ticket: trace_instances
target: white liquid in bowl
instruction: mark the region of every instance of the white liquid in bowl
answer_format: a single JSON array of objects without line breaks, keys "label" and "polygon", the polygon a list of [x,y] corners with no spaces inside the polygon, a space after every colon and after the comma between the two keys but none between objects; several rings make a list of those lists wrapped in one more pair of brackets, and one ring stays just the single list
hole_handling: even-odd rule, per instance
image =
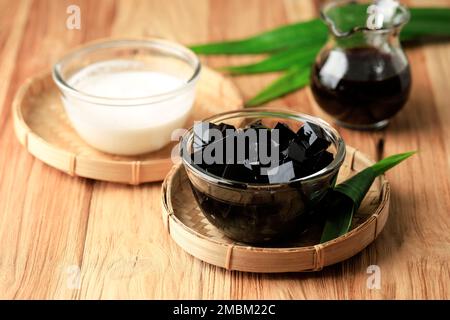
[{"label": "white liquid in bowl", "polygon": [[171,134],[175,129],[183,127],[192,108],[195,93],[194,87],[188,88],[161,101],[144,104],[132,105],[125,101],[123,105],[108,105],[108,99],[126,99],[143,98],[170,92],[185,85],[185,81],[172,75],[159,72],[139,70],[139,63],[125,60],[112,60],[105,62],[97,63],[87,66],[70,77],[68,81],[69,85],[82,93],[98,97],[106,98],[103,103],[95,103],[68,94],[63,96],[63,100],[67,114],[77,132],[88,143],[99,150],[110,153],[124,155],[135,155],[158,150],[170,142]]}]

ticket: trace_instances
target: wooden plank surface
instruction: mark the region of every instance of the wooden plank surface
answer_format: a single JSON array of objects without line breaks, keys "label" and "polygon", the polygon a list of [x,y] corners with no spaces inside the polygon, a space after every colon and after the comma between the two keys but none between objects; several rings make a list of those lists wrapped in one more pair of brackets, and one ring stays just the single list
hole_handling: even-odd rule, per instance
[{"label": "wooden plank surface", "polygon": [[[316,273],[270,275],[229,272],[200,262],[178,248],[163,230],[160,211],[160,183],[133,187],[69,177],[37,161],[21,147],[14,136],[10,108],[15,92],[27,77],[49,68],[64,52],[84,42],[103,37],[161,36],[187,44],[242,37],[286,23],[317,16],[318,1],[296,0],[244,0],[62,1],[51,0],[17,1],[0,0],[0,298],[71,298],[75,299],[96,298],[212,298],[281,299],[344,298],[349,299],[372,298],[450,298],[450,129],[449,86],[450,70],[450,43],[430,44],[407,49],[414,77],[412,94],[407,106],[384,132],[370,133],[339,129],[347,143],[376,158],[401,151],[418,149],[421,153],[387,174],[392,186],[391,213],[385,229],[377,241],[352,259]],[[308,88],[270,104],[287,107],[318,115]],[[277,75],[235,77],[235,81],[246,98],[253,95]],[[65,26],[69,4],[77,4],[81,9],[81,30],[68,30]],[[370,289],[366,286],[368,265],[379,265],[381,273],[381,289]],[[250,61],[249,57],[209,57],[202,62],[213,66]],[[450,1],[411,1],[410,5],[450,5]]]}]

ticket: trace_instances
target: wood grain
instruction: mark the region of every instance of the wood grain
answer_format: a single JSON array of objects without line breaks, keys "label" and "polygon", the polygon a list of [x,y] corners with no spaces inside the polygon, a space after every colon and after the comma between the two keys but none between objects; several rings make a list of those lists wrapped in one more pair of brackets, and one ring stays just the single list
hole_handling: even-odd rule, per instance
[{"label": "wood grain", "polygon": [[[15,92],[26,78],[48,69],[65,51],[87,41],[109,36],[162,36],[185,43],[191,43],[242,37],[277,26],[317,15],[317,1],[277,0],[233,0],[71,1],[31,0],[14,1],[0,0],[0,298],[71,298],[75,299],[96,298],[217,298],[334,299],[450,298],[450,215],[450,130],[448,125],[450,114],[448,101],[450,62],[450,43],[418,46],[407,50],[414,76],[412,95],[406,107],[385,131],[376,133],[358,132],[339,129],[346,142],[374,158],[397,152],[418,149],[420,153],[387,174],[392,188],[390,216],[385,228],[375,243],[350,260],[315,273],[274,275],[231,272],[205,264],[183,252],[165,233],[160,216],[160,183],[133,187],[69,177],[37,161],[22,148],[14,136],[10,108]],[[307,88],[272,103],[315,114],[319,114]],[[235,82],[247,98],[253,95],[277,75],[237,76]],[[71,3],[81,7],[82,21],[81,30],[69,30],[65,28],[66,8]],[[381,268],[381,289],[368,290],[366,269],[373,263]],[[209,57],[202,60],[211,67],[250,61],[254,57]],[[412,5],[450,5],[450,1],[415,1],[406,1]],[[81,270],[80,284],[76,278],[77,267]]]}]

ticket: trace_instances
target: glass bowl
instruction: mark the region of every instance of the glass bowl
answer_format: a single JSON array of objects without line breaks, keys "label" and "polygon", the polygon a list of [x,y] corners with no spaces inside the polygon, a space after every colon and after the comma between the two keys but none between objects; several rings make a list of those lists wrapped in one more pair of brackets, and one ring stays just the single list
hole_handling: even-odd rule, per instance
[{"label": "glass bowl", "polygon": [[195,96],[195,86],[200,74],[201,65],[197,56],[189,49],[173,42],[157,39],[147,40],[111,40],[96,42],[83,47],[68,54],[53,66],[53,78],[60,91],[63,104],[70,122],[81,137],[89,144],[95,148],[108,153],[123,155],[135,155],[158,150],[170,142],[172,132],[184,125],[191,111]]},{"label": "glass bowl", "polygon": [[291,129],[296,130],[307,121],[321,127],[332,143],[327,150],[333,154],[334,159],[328,166],[308,176],[295,179],[285,183],[272,184],[266,183],[248,183],[221,178],[205,171],[191,161],[192,144],[194,135],[192,127],[183,137],[181,143],[181,158],[189,180],[195,198],[202,212],[210,222],[230,238],[237,241],[251,243],[265,243],[285,238],[292,234],[301,232],[312,220],[316,208],[327,192],[335,184],[337,175],[345,157],[345,145],[338,132],[327,123],[319,118],[287,110],[254,108],[256,109],[228,112],[202,120],[206,122],[231,124],[240,129],[251,122],[261,119],[266,123],[274,125],[279,121],[288,124]]}]

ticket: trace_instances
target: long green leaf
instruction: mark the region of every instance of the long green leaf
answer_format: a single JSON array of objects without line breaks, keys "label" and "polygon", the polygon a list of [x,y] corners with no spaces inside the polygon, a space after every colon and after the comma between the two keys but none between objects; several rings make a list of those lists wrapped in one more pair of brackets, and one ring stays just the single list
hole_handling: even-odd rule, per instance
[{"label": "long green leaf", "polygon": [[354,213],[359,207],[364,197],[367,193],[375,179],[377,177],[406,159],[413,155],[417,151],[412,151],[404,153],[390,156],[363,170],[335,187],[328,196],[329,204],[326,208],[327,212],[327,218],[321,239],[321,243],[325,242],[345,234],[349,230]]},{"label": "long green leaf", "polygon": [[442,20],[449,19],[450,17],[450,8],[446,7],[410,7],[409,10],[411,14],[411,20],[416,19],[424,18],[432,20]]},{"label": "long green leaf", "polygon": [[359,208],[360,204],[373,182],[377,176],[382,174],[386,171],[413,155],[416,151],[411,151],[413,152],[408,152],[391,156],[384,159],[378,162],[372,166],[365,169],[360,172],[349,179],[338,185],[334,189],[334,191],[339,192],[349,197],[354,202],[356,209]]},{"label": "long green leaf", "polygon": [[271,72],[279,71],[289,69],[294,65],[298,67],[309,67],[313,62],[317,54],[321,48],[321,46],[312,46],[304,49],[295,47],[275,54],[257,63],[238,66],[232,66],[221,68],[233,74],[247,74]]},{"label": "long green leaf", "polygon": [[341,193],[345,195],[350,198],[353,202],[356,210],[358,209],[364,197],[370,188],[370,187],[377,176],[372,168],[373,167],[368,167],[349,179],[338,185],[334,188],[334,192]]},{"label": "long green leaf", "polygon": [[323,231],[321,236],[320,243],[326,242],[346,233],[350,228],[355,208],[353,201],[347,197],[339,193],[332,191],[331,197],[333,198],[333,203],[329,206],[329,210],[333,210],[333,214],[329,214],[325,223]]},{"label": "long green leaf", "polygon": [[[314,60],[309,50],[323,46],[326,40],[328,32],[324,24],[318,18],[305,22],[301,22],[281,27],[243,40],[222,42],[193,46],[192,49],[198,53],[207,54],[244,54],[261,53],[277,51],[274,55],[258,63],[241,66],[226,67],[223,69],[236,74],[271,72],[292,69],[264,89],[248,102],[246,106],[255,106],[279,97],[285,94],[301,88],[308,84],[308,77],[304,77],[303,69],[308,69]],[[450,36],[450,8],[410,8],[411,19],[401,33],[401,39],[405,41],[434,36]],[[360,16],[361,7],[353,6],[345,8],[346,14],[341,15],[344,24],[355,23],[356,16]]]},{"label": "long green leaf", "polygon": [[[413,40],[429,36],[450,36],[450,17],[448,21],[439,20],[434,22],[418,22],[414,24],[410,23],[410,27],[408,32],[402,32],[401,36],[403,40]],[[274,99],[278,98],[287,93],[302,88],[308,84],[301,82],[297,84],[295,83],[291,83],[288,90],[280,90],[277,84],[284,82],[282,77],[274,82],[264,89],[248,102],[246,106],[256,106]],[[270,65],[257,66],[249,68],[259,68],[261,72],[266,72],[275,71],[277,68]],[[299,62],[300,66],[306,67],[309,65],[306,63]],[[261,97],[266,97],[271,95],[271,99],[261,99]],[[278,71],[283,70],[280,63]],[[314,59],[309,61],[311,65],[313,63]],[[244,70],[238,73],[246,73],[244,68]],[[291,48],[292,52],[297,48]],[[285,59],[289,59],[286,56]],[[248,73],[254,73],[253,71]],[[271,90],[275,90],[272,93]]]},{"label": "long green leaf", "polygon": [[313,19],[305,22],[301,22],[280,27],[264,33],[248,38],[240,40],[219,42],[207,44],[194,45],[190,48],[195,52],[201,54],[253,54],[270,52],[291,47],[307,47],[313,45],[321,45],[326,41],[328,32],[326,26],[318,19]]},{"label": "long green leaf", "polygon": [[381,160],[372,166],[371,167],[374,172],[376,176],[380,175],[384,173],[401,162],[415,154],[418,151],[411,151],[409,152],[403,153],[390,156]]},{"label": "long green leaf", "polygon": [[283,76],[274,82],[265,89],[261,91],[258,95],[251,99],[246,103],[246,107],[251,107],[256,106],[273,99],[282,96],[298,89],[305,86],[309,83],[310,69],[309,67],[305,68],[300,68],[294,67],[283,75]]},{"label": "long green leaf", "polygon": [[419,38],[434,36],[450,36],[450,8],[435,7],[433,8],[422,8],[410,8],[411,17],[410,22],[406,25],[401,33],[400,37],[402,41],[413,40]]},{"label": "long green leaf", "polygon": [[[200,54],[245,54],[266,53],[288,48],[296,47],[300,48],[315,45],[323,45],[327,39],[328,31],[325,25],[320,19],[313,19],[308,21],[291,24],[284,26],[244,39],[233,41],[227,41],[195,45],[191,46],[192,50]],[[411,40],[420,37],[436,35],[441,36],[450,36],[450,8],[434,7],[436,8],[410,8],[411,16],[411,20],[404,28],[401,35],[402,40]],[[342,15],[350,23],[354,23],[355,16],[350,14]]]},{"label": "long green leaf", "polygon": [[[409,9],[411,16],[410,21],[406,24],[401,33],[401,37],[402,41],[414,39],[418,37],[437,36],[450,36],[450,8],[411,8]],[[337,7],[329,13],[337,23],[338,29],[342,31],[348,31],[355,26],[364,26],[366,21],[366,16],[367,4],[355,4],[342,7]]]}]

